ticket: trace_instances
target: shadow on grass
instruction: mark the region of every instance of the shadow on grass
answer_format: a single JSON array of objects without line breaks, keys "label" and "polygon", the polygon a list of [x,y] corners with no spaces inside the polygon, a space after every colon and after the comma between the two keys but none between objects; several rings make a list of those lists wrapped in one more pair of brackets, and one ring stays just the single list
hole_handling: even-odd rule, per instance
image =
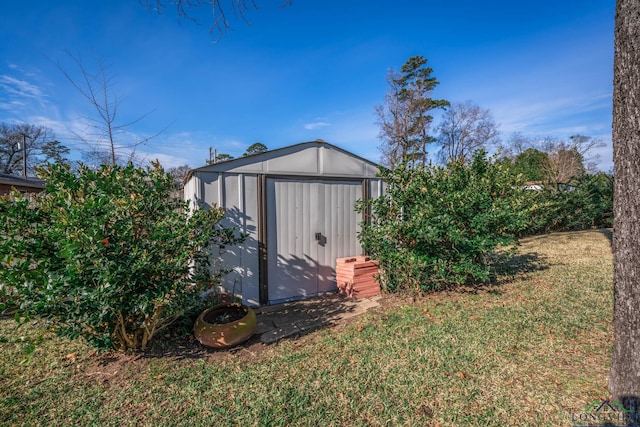
[{"label": "shadow on grass", "polygon": [[612,229],[597,229],[598,232],[602,234],[608,239],[610,244],[612,245],[613,235],[613,233]]},{"label": "shadow on grass", "polygon": [[499,255],[494,264],[496,267],[496,273],[501,276],[513,277],[517,275],[538,271],[542,271],[548,269],[547,263],[542,260],[538,252],[530,252],[523,254],[515,254],[510,256],[506,255]]},{"label": "shadow on grass", "polygon": [[542,271],[548,269],[549,267],[539,254],[534,252],[530,252],[525,254],[498,254],[493,256],[492,263],[493,270],[488,281],[455,287],[446,290],[458,293],[486,293],[500,295],[502,294],[502,286],[514,280],[519,276],[538,271]]},{"label": "shadow on grass", "polygon": [[192,359],[227,357],[239,354],[254,354],[282,340],[293,339],[309,334],[320,329],[334,325],[355,315],[364,312],[359,303],[336,294],[329,294],[308,299],[255,308],[257,319],[257,328],[251,339],[244,343],[230,349],[216,350],[201,345],[191,334],[191,325],[175,327],[161,334],[141,356],[147,358]]},{"label": "shadow on grass", "polygon": [[[150,349],[142,355],[147,358],[194,359],[228,357],[243,353],[254,353],[284,339],[294,339],[311,333],[319,329],[333,325],[347,317],[351,317],[358,309],[358,303],[335,294],[330,294],[319,297],[255,308],[258,320],[257,330],[253,337],[245,343],[231,349],[223,350],[215,350],[202,346],[191,334],[191,326],[183,326],[181,330],[174,328],[161,334],[152,344]],[[550,268],[541,256],[535,252],[510,254],[505,253],[494,256],[492,263],[494,270],[489,282],[449,289],[449,291],[464,293],[484,292],[502,294],[501,287],[520,276]]]},{"label": "shadow on grass", "polygon": [[543,271],[549,268],[548,264],[544,260],[537,252],[530,252],[522,254],[518,253],[512,255],[506,254],[500,254],[495,257],[493,261],[494,271],[489,282],[480,287],[491,293],[501,293],[500,287],[514,280],[519,276],[524,275],[538,271]]},{"label": "shadow on grass", "polygon": [[[142,357],[149,358],[193,359],[227,357],[245,353],[252,354],[284,339],[294,339],[311,333],[319,329],[333,325],[345,318],[351,317],[359,310],[358,303],[335,294],[329,294],[319,297],[262,307],[255,309],[258,320],[256,332],[249,341],[231,349],[223,350],[215,350],[203,346],[191,335],[190,326],[186,326],[181,329],[169,330],[153,342],[151,347]],[[484,292],[501,294],[501,286],[513,280],[518,276],[547,269],[548,265],[543,261],[538,253],[530,252],[523,254],[500,254],[493,258],[494,272],[489,282],[449,289],[454,292],[469,293]]]}]

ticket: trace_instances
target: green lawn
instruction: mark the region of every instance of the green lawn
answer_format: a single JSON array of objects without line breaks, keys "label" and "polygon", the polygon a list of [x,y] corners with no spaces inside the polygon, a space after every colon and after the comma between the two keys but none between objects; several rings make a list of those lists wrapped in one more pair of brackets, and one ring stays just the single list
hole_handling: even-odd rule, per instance
[{"label": "green lawn", "polygon": [[559,233],[522,240],[519,256],[511,262],[512,271],[499,276],[499,285],[476,292],[434,293],[414,303],[397,298],[385,298],[381,308],[345,325],[324,329],[303,337],[264,347],[259,344],[226,353],[176,351],[174,356],[152,357],[112,354],[97,355],[82,343],[58,339],[33,324],[17,328],[11,319],[0,320],[0,422],[9,425],[287,425],[444,425],[525,425],[548,426],[571,425],[570,413],[582,411],[591,401],[608,398],[606,384],[612,348],[612,260],[608,231]]}]

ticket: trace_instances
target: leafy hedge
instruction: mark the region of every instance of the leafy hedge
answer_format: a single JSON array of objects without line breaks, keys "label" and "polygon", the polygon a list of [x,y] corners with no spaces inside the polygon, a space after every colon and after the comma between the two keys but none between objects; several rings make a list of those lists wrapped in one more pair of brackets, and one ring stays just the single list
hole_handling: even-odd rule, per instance
[{"label": "leafy hedge", "polygon": [[547,189],[540,191],[528,191],[526,195],[530,219],[526,227],[520,234],[530,235],[550,232],[612,227],[613,217],[613,177],[603,172],[593,175],[584,175],[576,179],[573,186],[561,190]]},{"label": "leafy hedge", "polygon": [[490,277],[492,256],[498,247],[516,243],[516,234],[528,224],[528,218],[523,191],[514,181],[507,167],[487,158],[483,151],[478,151],[469,165],[453,163],[445,167],[435,166],[413,169],[404,163],[392,170],[381,168],[379,175],[385,180],[387,187],[385,194],[377,199],[360,202],[356,208],[361,212],[369,212],[371,222],[363,224],[359,238],[366,251],[381,264],[381,284],[389,291],[408,291],[413,292],[435,290],[450,286],[487,281]]},{"label": "leafy hedge", "polygon": [[222,246],[238,243],[243,239],[233,229],[221,226],[224,214],[222,209],[196,209],[191,212],[187,203],[169,196],[174,189],[173,179],[157,164],[147,168],[107,166],[94,170],[81,166],[76,174],[65,166],[53,165],[41,171],[41,175],[48,183],[44,193],[31,202],[17,194],[0,199],[0,279],[5,299],[14,298],[19,304],[22,313],[39,315],[51,320],[64,336],[83,337],[99,348],[144,348],[159,329],[170,323],[199,301],[200,293],[216,278],[210,276],[207,248],[211,243]]}]

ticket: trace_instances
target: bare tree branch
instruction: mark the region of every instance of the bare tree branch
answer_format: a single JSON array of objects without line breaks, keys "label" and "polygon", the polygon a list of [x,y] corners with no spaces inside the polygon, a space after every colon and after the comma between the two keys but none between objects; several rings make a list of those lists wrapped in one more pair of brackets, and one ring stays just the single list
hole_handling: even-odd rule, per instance
[{"label": "bare tree branch", "polygon": [[564,183],[570,183],[573,179],[581,176],[587,171],[585,165],[590,162],[596,163],[597,156],[593,154],[593,149],[598,148],[604,145],[601,140],[583,135],[574,135],[569,138],[569,141],[558,141],[547,138],[541,146],[542,150],[548,154],[548,160],[544,164],[544,168],[548,180],[558,186]]},{"label": "bare tree branch", "polygon": [[77,67],[79,74],[79,78],[75,78],[63,67],[58,62],[56,65],[72,85],[89,103],[95,114],[84,116],[93,132],[82,135],[74,131],[75,135],[86,144],[88,148],[84,153],[91,162],[108,163],[113,165],[134,160],[136,148],[146,143],[166,130],[168,126],[159,132],[147,138],[136,137],[133,143],[123,143],[118,139],[129,132],[129,128],[148,116],[152,111],[146,113],[130,121],[122,123],[118,122],[118,111],[122,101],[113,92],[113,76],[107,72],[109,67],[97,60],[97,72],[91,73],[87,70],[81,59],[67,52]]},{"label": "bare tree branch", "polygon": [[[252,25],[248,18],[248,12],[259,8],[255,0],[143,0],[139,0],[139,3],[149,11],[154,13],[163,14],[167,11],[167,5],[174,7],[178,18],[182,18],[201,26],[202,19],[197,17],[202,9],[208,10],[208,16],[207,20],[211,22],[209,30],[210,34],[218,41],[227,31],[232,29],[231,21],[228,17],[230,13],[234,18],[243,20],[248,25]],[[282,0],[279,7],[284,7],[292,4],[293,0]]]},{"label": "bare tree branch", "polygon": [[566,141],[551,137],[527,137],[517,133],[512,135],[507,146],[504,151],[505,156],[518,160],[520,156],[531,150],[544,153],[545,157],[541,161],[539,166],[546,182],[552,184],[557,188],[562,184],[567,184],[586,173],[595,173],[597,169],[597,161],[599,157],[594,150],[605,145],[600,139],[582,135],[573,135]]},{"label": "bare tree branch", "polygon": [[465,163],[470,160],[474,151],[497,143],[499,131],[490,111],[468,101],[454,104],[446,111],[438,128],[439,134],[438,141],[442,145],[439,155],[442,163],[457,162]]},{"label": "bare tree branch", "polygon": [[[23,173],[23,155],[26,151],[27,173],[33,175],[36,167],[44,163],[67,163],[66,155],[71,151],[59,142],[51,130],[45,127],[28,124],[11,124],[1,123],[0,128],[0,173],[12,175]],[[26,142],[24,151],[21,145]]]}]

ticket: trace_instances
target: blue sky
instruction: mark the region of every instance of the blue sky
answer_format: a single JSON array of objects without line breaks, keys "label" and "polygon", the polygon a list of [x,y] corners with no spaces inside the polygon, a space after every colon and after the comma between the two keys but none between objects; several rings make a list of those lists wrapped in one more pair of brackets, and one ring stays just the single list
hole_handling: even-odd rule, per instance
[{"label": "blue sky", "polygon": [[86,115],[92,114],[90,107],[72,87],[56,64],[78,78],[77,69],[66,51],[81,59],[88,71],[95,71],[97,59],[108,65],[113,78],[112,93],[121,99],[119,121],[125,123],[151,112],[120,138],[122,144],[166,130],[137,151],[140,157],[159,160],[167,167],[188,163],[193,168],[204,164],[209,147],[239,157],[250,144],[260,141],[271,149],[320,138],[376,162],[379,158],[375,105],[382,103],[386,90],[385,75],[390,68],[398,69],[412,54],[426,57],[440,83],[432,96],[455,102],[471,101],[491,110],[505,140],[513,131],[533,136],[566,137],[578,133],[601,138],[606,146],[599,150],[601,170],[611,169],[611,124],[612,104],[614,0],[430,1],[296,0],[288,7],[280,8],[281,0],[256,0],[260,8],[247,12],[251,25],[232,18],[233,29],[214,44],[204,10],[202,26],[178,18],[171,6],[161,15],[149,13],[135,0],[52,0],[4,1],[0,26],[0,121],[47,125],[78,157],[82,144],[75,135],[86,131]]}]

